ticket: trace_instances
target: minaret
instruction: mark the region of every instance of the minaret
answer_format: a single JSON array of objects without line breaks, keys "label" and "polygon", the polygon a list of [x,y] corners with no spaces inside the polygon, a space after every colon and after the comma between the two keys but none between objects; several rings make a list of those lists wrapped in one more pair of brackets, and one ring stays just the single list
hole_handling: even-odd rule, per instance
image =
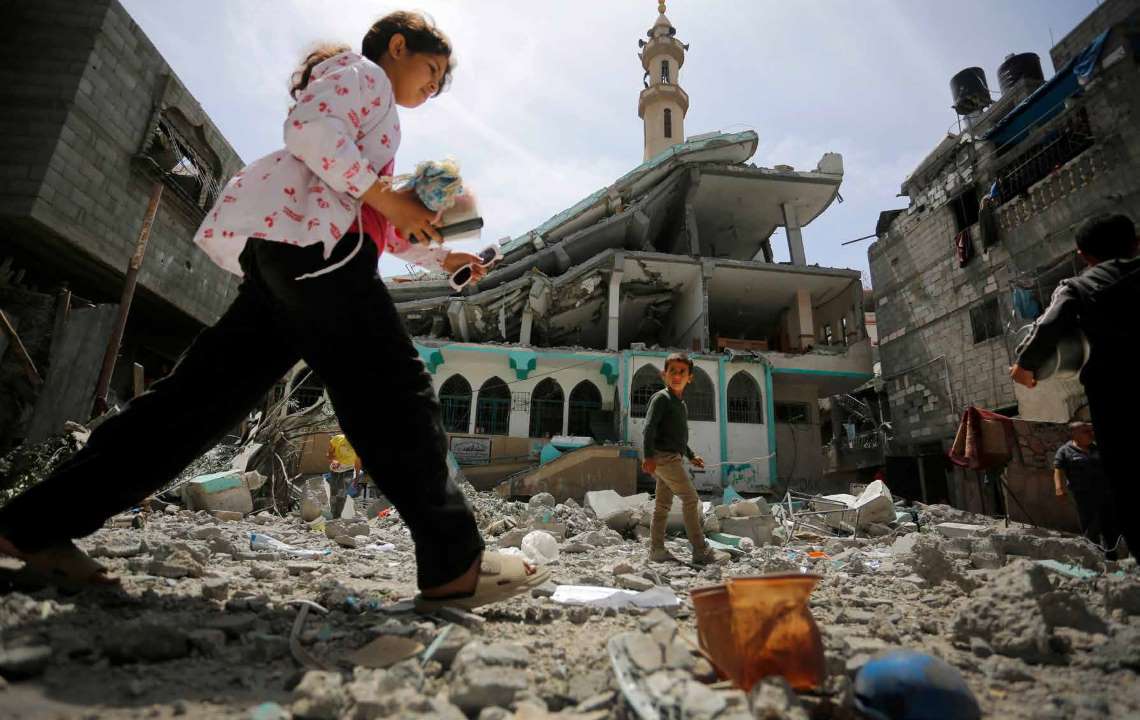
[{"label": "minaret", "polygon": [[658,5],[659,16],[651,29],[647,32],[648,40],[638,41],[641,48],[639,56],[646,73],[645,86],[639,97],[638,112],[644,123],[644,160],[648,160],[673,145],[684,142],[684,118],[689,106],[688,96],[679,84],[679,75],[688,47],[675,38],[676,30],[665,15],[666,5],[665,0],[659,0]]}]

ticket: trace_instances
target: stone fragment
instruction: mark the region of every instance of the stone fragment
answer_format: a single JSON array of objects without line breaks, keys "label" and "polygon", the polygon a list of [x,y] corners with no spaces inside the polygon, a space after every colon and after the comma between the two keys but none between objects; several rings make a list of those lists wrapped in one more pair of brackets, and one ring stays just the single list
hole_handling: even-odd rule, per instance
[{"label": "stone fragment", "polygon": [[463,647],[472,641],[474,637],[470,630],[460,625],[453,625],[445,638],[436,650],[432,658],[440,663],[444,669],[450,669],[457,655]]},{"label": "stone fragment", "polygon": [[338,720],[346,704],[347,699],[341,675],[335,672],[315,671],[307,671],[293,692],[294,701],[292,707],[293,717],[308,720]]},{"label": "stone fragment", "polygon": [[325,536],[330,539],[335,539],[341,536],[369,536],[371,531],[370,525],[366,520],[360,519],[340,519],[327,522],[325,526]]},{"label": "stone fragment", "polygon": [[945,538],[968,538],[977,536],[987,529],[986,526],[973,524],[952,522],[943,522],[934,526],[934,530]]},{"label": "stone fragment", "polygon": [[652,638],[645,635],[630,633],[625,633],[624,638],[624,647],[627,654],[634,667],[638,669],[642,675],[649,675],[662,668],[664,664],[664,647]]},{"label": "stone fragment", "polygon": [[208,540],[212,538],[220,537],[222,533],[221,529],[216,526],[210,525],[191,529],[188,534],[189,537],[199,540]]},{"label": "stone fragment", "polygon": [[149,574],[161,577],[176,579],[187,577],[201,577],[205,571],[202,565],[186,548],[179,547],[174,549],[163,557],[157,557],[147,565],[146,570]]},{"label": "stone fragment", "polygon": [[584,624],[592,617],[592,610],[588,607],[579,605],[575,605],[567,608],[565,617],[573,624]]},{"label": "stone fragment", "polygon": [[521,547],[523,539],[530,532],[530,528],[515,528],[500,535],[498,541],[499,547],[504,548],[514,547],[513,548]]},{"label": "stone fragment", "polygon": [[208,599],[217,600],[224,600],[228,597],[230,589],[230,579],[225,577],[218,578],[206,578],[203,582],[201,588],[202,595]]},{"label": "stone fragment", "polygon": [[295,576],[315,572],[321,568],[321,563],[312,562],[294,561],[286,564],[286,569],[290,575]]},{"label": "stone fragment", "polygon": [[1105,580],[1105,602],[1107,610],[1120,609],[1130,615],[1140,615],[1140,581],[1133,577],[1122,578],[1109,576]]},{"label": "stone fragment", "polygon": [[457,608],[451,607],[444,607],[437,610],[435,614],[447,621],[461,625],[471,630],[480,630],[486,622],[486,618],[480,615]]},{"label": "stone fragment", "polygon": [[528,509],[532,510],[547,509],[553,509],[556,504],[554,496],[548,492],[541,492],[531,497],[528,501]]},{"label": "stone fragment", "polygon": [[615,581],[618,587],[639,592],[654,588],[654,583],[648,579],[635,575],[627,574],[616,576]]},{"label": "stone fragment", "polygon": [[809,716],[799,699],[786,680],[780,676],[769,676],[758,682],[752,689],[750,695],[750,702],[753,712],[753,717],[759,720],[808,720]]}]

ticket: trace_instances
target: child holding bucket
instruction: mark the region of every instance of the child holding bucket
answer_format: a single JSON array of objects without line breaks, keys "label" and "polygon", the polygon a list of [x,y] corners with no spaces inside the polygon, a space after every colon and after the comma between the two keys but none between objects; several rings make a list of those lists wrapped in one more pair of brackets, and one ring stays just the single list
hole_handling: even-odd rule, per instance
[{"label": "child holding bucket", "polygon": [[[426,371],[377,272],[377,256],[388,249],[416,262],[433,261],[449,272],[478,261],[477,256],[410,244],[408,240],[439,241],[437,212],[427,209],[413,190],[394,190],[390,182],[401,131],[396,105],[414,109],[442,91],[451,71],[451,42],[419,13],[394,12],[374,23],[365,34],[359,54],[341,45],[311,52],[292,78],[293,105],[284,124],[285,148],[253,162],[228,182],[194,238],[216,264],[244,278],[235,301],[214,326],[204,330],[168,376],[93,431],[88,444],[43,481],[0,509],[0,552],[24,559],[27,569],[57,584],[74,586],[113,582],[104,568],[77,548],[71,540],[94,532],[111,516],[141,502],[222,437],[301,358],[323,379],[345,434],[409,528],[416,547],[420,611],[447,605],[470,608],[514,596],[545,580],[548,574],[516,558],[486,551],[470,507],[449,474],[440,408]],[[340,349],[344,337],[352,336],[357,350],[347,353]]]},{"label": "child holding bucket", "polygon": [[643,443],[644,459],[642,468],[656,479],[656,501],[651,523],[649,560],[655,562],[678,561],[664,546],[667,519],[674,495],[681,499],[685,529],[692,548],[692,563],[697,564],[719,563],[727,560],[727,556],[713,549],[706,540],[703,532],[699,497],[683,461],[687,457],[695,467],[704,468],[704,462],[688,445],[687,409],[682,397],[685,389],[692,381],[693,362],[685,353],[671,353],[666,359],[661,377],[666,386],[651,397],[647,412]]}]

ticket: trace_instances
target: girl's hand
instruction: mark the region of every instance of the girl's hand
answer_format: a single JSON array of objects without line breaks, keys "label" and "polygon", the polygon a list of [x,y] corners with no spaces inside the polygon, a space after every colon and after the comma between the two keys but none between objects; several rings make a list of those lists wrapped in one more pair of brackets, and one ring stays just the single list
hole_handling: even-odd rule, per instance
[{"label": "girl's hand", "polygon": [[362,200],[385,216],[402,236],[413,242],[430,244],[432,242],[442,243],[442,239],[435,228],[438,214],[423,205],[412,189],[396,191],[383,187],[378,181],[361,196]]},{"label": "girl's hand", "polygon": [[443,261],[442,266],[447,273],[451,274],[466,265],[470,265],[472,273],[470,283],[476,283],[485,276],[489,268],[479,264],[479,257],[473,254],[459,251],[451,251]]}]

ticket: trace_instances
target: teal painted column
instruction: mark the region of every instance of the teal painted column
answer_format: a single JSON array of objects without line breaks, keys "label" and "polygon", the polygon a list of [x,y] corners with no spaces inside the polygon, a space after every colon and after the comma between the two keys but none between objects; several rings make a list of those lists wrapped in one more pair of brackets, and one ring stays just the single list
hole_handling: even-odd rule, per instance
[{"label": "teal painted column", "polygon": [[631,364],[629,351],[622,351],[623,385],[621,390],[622,402],[622,433],[624,442],[629,442],[630,391],[631,382],[630,371]]},{"label": "teal painted column", "polygon": [[718,359],[718,389],[719,421],[718,426],[720,438],[720,463],[721,486],[725,487],[728,483],[726,477],[728,468],[726,464],[728,460],[727,408],[726,369],[728,358],[723,356]]},{"label": "teal painted column", "polygon": [[777,479],[778,467],[776,454],[776,423],[774,409],[773,382],[772,366],[766,362],[764,362],[766,401],[766,420],[768,427],[768,452],[771,456],[769,460],[769,485],[774,488]]}]

